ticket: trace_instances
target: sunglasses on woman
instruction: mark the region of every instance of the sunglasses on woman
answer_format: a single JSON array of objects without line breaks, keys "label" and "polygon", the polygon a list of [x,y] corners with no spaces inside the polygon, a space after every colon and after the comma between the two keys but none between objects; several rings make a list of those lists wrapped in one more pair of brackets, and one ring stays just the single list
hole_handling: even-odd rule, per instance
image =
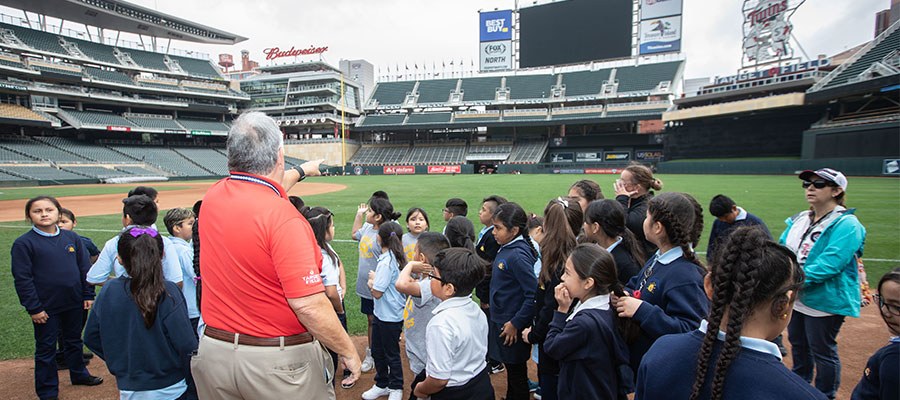
[{"label": "sunglasses on woman", "polygon": [[804,180],[802,183],[802,187],[805,189],[810,188],[808,187],[813,186],[818,189],[822,189],[830,185],[829,182],[823,180],[807,181]]}]

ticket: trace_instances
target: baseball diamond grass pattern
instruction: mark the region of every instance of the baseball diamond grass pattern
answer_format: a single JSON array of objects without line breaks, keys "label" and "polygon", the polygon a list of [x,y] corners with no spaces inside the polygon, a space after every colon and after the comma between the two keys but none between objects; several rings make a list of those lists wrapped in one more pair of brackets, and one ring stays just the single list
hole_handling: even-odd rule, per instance
[{"label": "baseball diamond grass pattern", "polygon": [[[365,320],[359,312],[359,302],[355,289],[358,256],[356,242],[350,241],[350,231],[357,206],[377,190],[386,190],[396,210],[404,214],[400,222],[404,226],[406,209],[415,206],[428,210],[432,231],[440,232],[445,224],[440,212],[447,197],[461,197],[469,203],[469,216],[478,231],[481,227],[476,215],[481,199],[489,194],[499,194],[522,205],[529,212],[540,213],[551,198],[566,194],[570,185],[577,180],[585,178],[597,181],[608,198],[614,195],[612,187],[616,176],[606,175],[581,176],[577,175],[458,175],[454,176],[384,176],[311,178],[312,181],[342,184],[348,186],[344,191],[303,197],[307,205],[328,207],[335,213],[336,239],[332,244],[346,266],[348,292],[345,301],[351,335],[365,334]],[[706,210],[709,200],[716,194],[723,193],[733,198],[738,204],[765,221],[775,236],[784,230],[784,219],[807,208],[800,182],[795,176],[701,175],[660,175],[665,191],[681,191],[691,193],[703,205],[705,226],[699,251],[705,250],[713,217]],[[892,178],[867,178],[851,177],[847,200],[849,206],[858,209],[856,214],[868,231],[864,258],[875,259],[900,260],[900,238],[895,234],[900,222],[900,180]],[[0,223],[0,321],[0,359],[31,357],[33,353],[33,331],[27,314],[20,305],[13,286],[10,268],[10,248],[13,241],[30,227],[23,221]],[[121,218],[117,210],[110,210],[110,215],[78,218],[78,228],[81,234],[92,238],[99,248],[121,228]],[[62,186],[33,189],[3,189],[5,199],[26,197],[39,194],[76,195],[125,192],[124,188]],[[868,280],[874,284],[887,270],[900,264],[896,261],[867,261]],[[177,189],[161,182],[159,189]],[[163,209],[157,224],[162,227]]]}]

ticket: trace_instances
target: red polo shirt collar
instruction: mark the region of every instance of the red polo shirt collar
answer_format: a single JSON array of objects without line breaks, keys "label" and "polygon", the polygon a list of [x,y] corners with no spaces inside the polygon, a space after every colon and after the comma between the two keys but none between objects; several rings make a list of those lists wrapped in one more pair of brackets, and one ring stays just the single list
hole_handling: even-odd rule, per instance
[{"label": "red polo shirt collar", "polygon": [[281,184],[263,176],[258,175],[246,172],[232,171],[231,170],[229,180],[236,180],[249,183],[262,185],[270,188],[280,197],[287,199],[286,191],[284,189]]}]

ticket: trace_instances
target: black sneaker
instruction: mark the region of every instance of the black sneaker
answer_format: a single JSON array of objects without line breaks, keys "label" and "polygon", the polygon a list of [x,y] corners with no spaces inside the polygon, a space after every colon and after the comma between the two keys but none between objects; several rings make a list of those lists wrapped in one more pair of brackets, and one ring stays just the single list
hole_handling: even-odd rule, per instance
[{"label": "black sneaker", "polygon": [[89,376],[89,377],[83,380],[75,381],[72,382],[73,385],[92,386],[96,386],[102,384],[104,381],[102,377],[94,376]]},{"label": "black sneaker", "polygon": [[495,374],[500,373],[505,371],[505,367],[503,363],[499,362],[490,361],[490,374]]}]

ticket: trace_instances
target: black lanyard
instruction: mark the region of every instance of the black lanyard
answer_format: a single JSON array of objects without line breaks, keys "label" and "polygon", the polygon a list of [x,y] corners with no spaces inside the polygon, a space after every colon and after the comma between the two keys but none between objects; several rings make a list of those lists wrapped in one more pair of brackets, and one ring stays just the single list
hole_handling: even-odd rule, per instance
[{"label": "black lanyard", "polygon": [[826,219],[834,210],[827,213],[809,226],[805,232],[802,236],[798,244],[798,251],[801,246],[808,236],[812,233],[813,229]]}]

